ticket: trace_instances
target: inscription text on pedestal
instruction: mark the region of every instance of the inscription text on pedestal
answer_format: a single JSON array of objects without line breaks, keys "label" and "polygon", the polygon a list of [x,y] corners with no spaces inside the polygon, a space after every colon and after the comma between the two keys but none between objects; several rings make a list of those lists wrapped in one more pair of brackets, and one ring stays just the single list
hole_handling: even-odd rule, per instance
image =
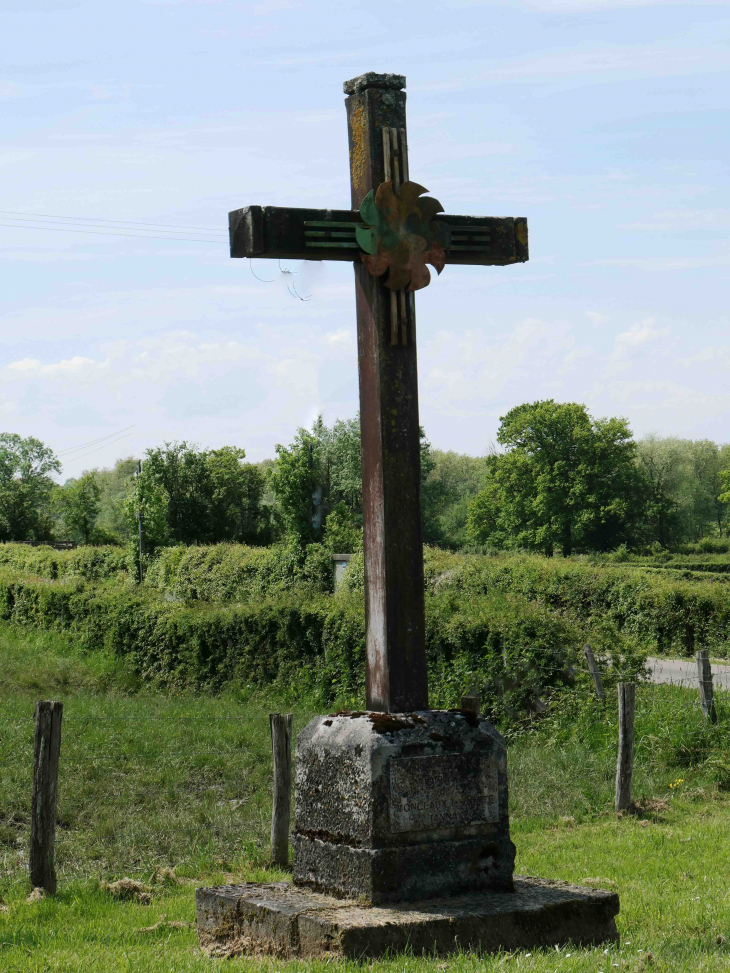
[{"label": "inscription text on pedestal", "polygon": [[390,824],[393,832],[433,830],[476,824],[497,822],[499,817],[498,794],[498,769],[493,759],[481,754],[467,753],[413,757],[393,758],[390,763]]}]

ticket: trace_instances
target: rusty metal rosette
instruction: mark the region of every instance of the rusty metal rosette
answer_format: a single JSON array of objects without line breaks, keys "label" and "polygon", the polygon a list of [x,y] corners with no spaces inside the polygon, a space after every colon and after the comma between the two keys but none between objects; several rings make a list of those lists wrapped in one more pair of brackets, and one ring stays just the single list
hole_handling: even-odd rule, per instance
[{"label": "rusty metal rosette", "polygon": [[429,285],[430,273],[426,264],[431,264],[440,275],[445,263],[445,250],[439,234],[440,227],[433,217],[444,209],[437,199],[422,196],[428,191],[418,184],[410,181],[404,182],[397,191],[393,189],[392,182],[381,183],[376,192],[370,191],[360,207],[360,214],[366,225],[356,227],[357,242],[364,252],[361,257],[369,272],[376,277],[390,271],[385,286],[393,291],[405,288],[409,291],[415,291]]}]

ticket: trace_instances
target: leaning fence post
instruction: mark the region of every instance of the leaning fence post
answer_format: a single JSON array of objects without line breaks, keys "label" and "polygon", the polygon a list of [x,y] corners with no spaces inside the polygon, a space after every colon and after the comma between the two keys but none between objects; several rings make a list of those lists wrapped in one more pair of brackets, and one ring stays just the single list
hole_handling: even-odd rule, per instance
[{"label": "leaning fence post", "polygon": [[708,649],[697,650],[696,657],[701,708],[705,717],[714,723],[717,718],[714,702],[713,681]]},{"label": "leaning fence post", "polygon": [[615,808],[617,812],[627,810],[631,807],[631,791],[633,767],[634,745],[635,687],[634,682],[620,682],[618,686],[619,718],[619,736],[616,781]]},{"label": "leaning fence post", "polygon": [[287,866],[289,857],[289,840],[291,793],[291,754],[292,714],[270,714],[270,722],[273,759],[273,773],[274,777],[271,834],[271,858],[274,865]]},{"label": "leaning fence post", "polygon": [[39,701],[36,707],[35,722],[33,790],[32,795],[29,869],[32,888],[41,888],[50,895],[54,895],[57,887],[55,864],[55,832],[58,789],[58,776],[61,736],[62,702]]},{"label": "leaning fence post", "polygon": [[600,671],[596,662],[594,654],[590,645],[586,644],[584,647],[584,653],[595,688],[597,697],[600,701],[604,701],[605,695]]}]

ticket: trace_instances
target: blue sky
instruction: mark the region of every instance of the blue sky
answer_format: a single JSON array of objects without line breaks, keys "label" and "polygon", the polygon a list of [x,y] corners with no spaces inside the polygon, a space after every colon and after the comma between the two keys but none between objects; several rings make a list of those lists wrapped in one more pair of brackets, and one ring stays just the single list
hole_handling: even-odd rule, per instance
[{"label": "blue sky", "polygon": [[[350,265],[283,265],[258,260],[253,267],[227,256],[227,212],[248,203],[347,207],[349,187],[343,81],[370,69],[407,75],[410,171],[451,213],[528,216],[532,260],[507,269],[450,267],[417,297],[421,420],[434,446],[480,454],[493,442],[501,415],[518,403],[546,397],[585,403],[594,416],[625,415],[635,432],[727,440],[730,355],[728,296],[730,269],[727,93],[730,88],[730,3],[593,0],[262,2],[0,0],[0,110],[3,119],[0,163],[0,429],[39,437],[63,455],[65,477],[168,440],[244,446],[251,460],[263,459],[321,412],[328,423],[358,410],[354,296]],[[146,231],[173,239],[144,239],[143,223],[171,225]],[[67,233],[70,216],[85,233]],[[49,225],[26,222],[41,213]],[[290,295],[291,280],[306,303]]]}]

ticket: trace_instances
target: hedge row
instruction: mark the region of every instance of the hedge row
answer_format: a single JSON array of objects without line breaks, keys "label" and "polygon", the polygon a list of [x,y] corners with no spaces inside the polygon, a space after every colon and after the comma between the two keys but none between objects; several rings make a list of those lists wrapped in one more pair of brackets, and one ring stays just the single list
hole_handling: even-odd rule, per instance
[{"label": "hedge row", "polygon": [[730,651],[730,591],[726,585],[706,580],[684,580],[625,566],[594,566],[574,560],[550,559],[526,556],[500,558],[474,557],[465,559],[431,583],[474,593],[495,591],[518,593],[527,599],[536,600],[554,610],[566,612],[581,623],[610,622],[620,631],[637,640],[649,652],[689,654],[703,646],[723,655]]},{"label": "hedge row", "polygon": [[[129,658],[143,678],[213,688],[231,680],[291,690],[316,689],[328,701],[347,699],[360,706],[364,701],[365,627],[362,597],[356,592],[332,596],[296,589],[235,604],[166,601],[154,592],[122,582],[88,583],[79,577],[52,579],[30,578],[0,567],[0,618],[21,624],[72,631],[87,648],[104,649]],[[485,594],[444,589],[427,597],[427,647],[433,705],[453,705],[472,683],[480,687],[495,718],[505,711],[514,713],[572,678],[571,665],[576,660],[582,632],[564,616],[525,599],[496,592]]]},{"label": "hedge row", "polygon": [[115,546],[91,547],[81,547],[71,550],[56,551],[50,546],[34,546],[17,543],[0,543],[0,566],[9,567],[16,571],[49,579],[77,576],[90,581],[113,578],[129,573],[129,556],[125,549]]},{"label": "hedge row", "polygon": [[182,600],[221,602],[237,601],[289,591],[303,584],[313,584],[323,592],[331,587],[332,565],[331,555],[320,545],[312,545],[305,554],[296,546],[251,547],[238,544],[218,544],[204,547],[177,547],[162,549],[146,570],[145,579],[147,585]]},{"label": "hedge row", "polygon": [[[424,565],[427,590],[433,595],[452,590],[480,597],[490,593],[515,594],[573,618],[580,625],[609,623],[651,652],[692,652],[698,647],[708,647],[722,655],[730,651],[730,588],[724,580],[698,575],[688,578],[648,566],[599,562],[585,558],[568,559],[521,555],[478,556],[425,548]],[[161,596],[188,604],[237,605],[285,596],[296,603],[318,598],[332,589],[332,556],[320,545],[311,545],[306,552],[286,547],[254,548],[223,543],[215,546],[165,549],[147,568],[145,591],[128,592],[124,597],[147,599],[156,604]],[[20,575],[33,574],[47,579],[96,582],[107,577],[117,579],[114,590],[119,593],[124,586],[119,579],[128,578],[126,554],[118,548],[85,548],[64,552],[12,544],[0,545],[0,564],[10,565]],[[344,588],[355,594],[361,593],[363,582],[362,555],[351,560]],[[718,557],[673,558],[665,562],[668,567],[721,563]]]}]

